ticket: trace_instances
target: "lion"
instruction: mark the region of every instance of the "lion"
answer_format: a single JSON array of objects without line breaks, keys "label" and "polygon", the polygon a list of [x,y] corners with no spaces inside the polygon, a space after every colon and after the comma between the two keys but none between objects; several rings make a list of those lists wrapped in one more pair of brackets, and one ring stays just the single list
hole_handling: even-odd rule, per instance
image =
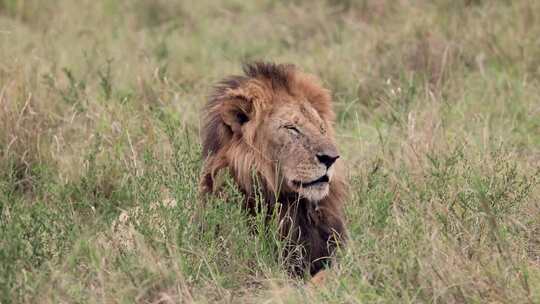
[{"label": "lion", "polygon": [[348,188],[344,176],[340,156],[335,142],[333,125],[335,116],[329,91],[323,88],[315,76],[302,72],[295,65],[257,62],[243,65],[244,76],[230,76],[217,84],[204,109],[205,115],[202,121],[201,132],[204,163],[199,190],[204,194],[215,193],[219,187],[215,177],[223,169],[228,170],[244,197],[245,207],[252,215],[258,213],[257,196],[269,210],[278,210],[279,234],[285,243],[283,255],[286,259],[289,272],[295,276],[314,275],[331,264],[336,248],[344,245],[347,238],[344,223],[343,204],[348,194]]}]

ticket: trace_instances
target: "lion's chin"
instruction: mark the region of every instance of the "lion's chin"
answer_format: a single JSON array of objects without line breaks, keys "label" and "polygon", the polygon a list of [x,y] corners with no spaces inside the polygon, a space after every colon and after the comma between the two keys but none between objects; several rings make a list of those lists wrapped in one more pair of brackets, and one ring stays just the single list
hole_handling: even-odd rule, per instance
[{"label": "lion's chin", "polygon": [[303,198],[307,199],[308,201],[317,202],[325,198],[329,193],[329,183],[325,182],[327,183],[322,183],[315,185],[307,187],[302,187],[298,189],[297,190],[298,194]]}]

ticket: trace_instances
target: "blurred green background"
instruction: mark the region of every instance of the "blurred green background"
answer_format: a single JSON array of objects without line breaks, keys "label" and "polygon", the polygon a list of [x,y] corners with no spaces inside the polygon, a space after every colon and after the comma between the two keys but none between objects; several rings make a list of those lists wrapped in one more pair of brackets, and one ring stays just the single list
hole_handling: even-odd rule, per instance
[{"label": "blurred green background", "polygon": [[[209,302],[460,303],[539,303],[540,297],[540,1],[410,0],[245,1],[85,0],[76,1],[0,0],[0,303],[148,303]],[[318,76],[333,95],[338,143],[347,164],[352,193],[346,209],[350,240],[324,287],[314,288],[287,277],[277,253],[280,245],[273,232],[250,234],[251,226],[263,225],[260,218],[249,220],[241,211],[238,190],[229,182],[227,198],[216,198],[203,210],[196,193],[201,161],[198,133],[201,109],[214,83],[227,75],[240,73],[241,63],[250,59],[292,63]],[[194,225],[195,214],[204,220]]]}]

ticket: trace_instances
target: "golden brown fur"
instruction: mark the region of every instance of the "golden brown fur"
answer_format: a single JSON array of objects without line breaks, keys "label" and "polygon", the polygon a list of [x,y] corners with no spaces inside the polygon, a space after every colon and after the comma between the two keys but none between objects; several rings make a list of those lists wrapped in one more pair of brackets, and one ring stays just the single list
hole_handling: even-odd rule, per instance
[{"label": "golden brown fur", "polygon": [[292,65],[278,65],[266,63],[255,63],[244,66],[245,75],[228,77],[217,85],[206,107],[202,128],[202,140],[205,163],[201,180],[201,192],[206,193],[217,191],[216,176],[221,169],[228,169],[244,195],[246,208],[252,213],[256,212],[255,191],[262,192],[264,202],[271,211],[279,203],[280,234],[287,245],[284,254],[293,273],[301,275],[307,270],[313,275],[329,263],[337,245],[344,243],[345,233],[342,206],[347,194],[347,189],[334,140],[333,120],[334,116],[329,92],[322,88],[315,77],[301,72]]}]

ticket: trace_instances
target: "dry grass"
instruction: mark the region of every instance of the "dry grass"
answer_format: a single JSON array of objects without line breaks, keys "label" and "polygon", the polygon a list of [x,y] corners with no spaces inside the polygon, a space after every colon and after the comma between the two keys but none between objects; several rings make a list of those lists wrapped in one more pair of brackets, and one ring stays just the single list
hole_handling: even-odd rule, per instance
[{"label": "dry grass", "polygon": [[[204,302],[329,302],[540,303],[540,61],[540,1],[409,1],[339,0],[317,1],[141,1],[74,1],[0,0],[0,274],[0,302],[130,302],[151,303]],[[226,202],[219,197],[204,210],[198,209],[196,188],[200,165],[198,130],[200,110],[212,84],[225,75],[239,72],[240,62],[252,59],[292,62],[320,76],[334,95],[340,146],[348,164],[353,194],[346,208],[351,243],[340,255],[340,265],[330,272],[326,287],[316,288],[288,279],[275,252],[279,246],[273,234],[250,234],[249,225],[262,225],[262,219],[248,222],[239,207],[239,195],[231,185]],[[203,220],[193,224],[196,211]]]}]

